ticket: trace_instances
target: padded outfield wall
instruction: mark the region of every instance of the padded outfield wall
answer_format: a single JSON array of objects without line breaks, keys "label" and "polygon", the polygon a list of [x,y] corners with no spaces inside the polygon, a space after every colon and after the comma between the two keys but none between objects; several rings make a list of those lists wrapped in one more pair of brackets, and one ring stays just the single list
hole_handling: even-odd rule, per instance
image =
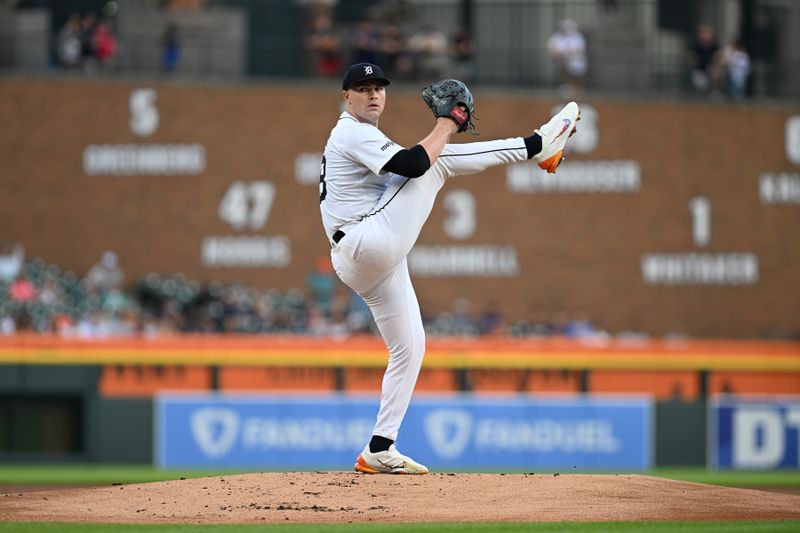
[{"label": "padded outfield wall", "polygon": [[[720,468],[798,468],[797,433],[800,391],[800,343],[725,341],[670,341],[587,343],[565,340],[434,339],[430,340],[403,443],[414,442],[437,468],[524,468],[562,465],[615,468],[712,464]],[[87,340],[21,335],[0,338],[0,461],[17,462],[55,460],[211,466],[322,467],[307,461],[322,455],[338,462],[325,468],[346,467],[368,437],[380,393],[386,351],[380,339],[371,337],[340,339],[281,336],[190,335],[155,338]],[[306,453],[309,446],[327,453]]]},{"label": "padded outfield wall", "polygon": [[[584,100],[583,120],[567,162],[553,178],[527,163],[455,179],[444,189],[409,261],[415,284],[428,312],[447,311],[458,296],[471,299],[475,311],[496,302],[509,317],[523,318],[530,312],[582,309],[610,332],[633,328],[660,334],[679,331],[694,336],[737,338],[800,333],[800,300],[797,296],[800,245],[800,114],[788,107],[606,101]],[[83,275],[106,248],[116,250],[129,281],[149,273],[182,273],[199,281],[242,281],[258,287],[302,287],[317,258],[328,253],[318,211],[320,152],[338,114],[340,99],[335,81],[312,86],[201,86],[53,80],[4,80],[0,85],[0,226],[3,239],[23,243],[29,258],[37,256]],[[559,101],[475,88],[481,137],[458,137],[459,142],[530,133],[558,105]],[[433,124],[414,87],[392,87],[381,127],[397,142],[409,146],[424,136]]]}]

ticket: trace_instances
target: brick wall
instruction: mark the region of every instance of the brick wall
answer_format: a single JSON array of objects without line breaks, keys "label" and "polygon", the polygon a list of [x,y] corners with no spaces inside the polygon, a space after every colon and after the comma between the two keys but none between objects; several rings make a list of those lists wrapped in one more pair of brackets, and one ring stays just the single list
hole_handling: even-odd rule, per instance
[{"label": "brick wall", "polygon": [[[629,192],[522,192],[509,190],[506,167],[454,179],[445,187],[419,240],[420,245],[464,246],[501,245],[513,247],[519,272],[514,277],[415,276],[415,287],[427,311],[447,310],[458,296],[470,298],[474,313],[495,301],[511,318],[537,311],[584,310],[610,332],[635,327],[659,334],[676,331],[698,336],[742,337],[800,332],[800,303],[797,286],[800,269],[800,200],[765,204],[759,195],[761,174],[781,172],[798,188],[800,167],[788,158],[786,127],[792,108],[589,100],[596,121],[587,116],[578,135],[597,135],[594,149],[569,155],[568,163],[634,162],[640,170],[640,185]],[[283,86],[193,86],[108,82],[7,80],[0,84],[0,183],[0,238],[24,243],[28,257],[40,256],[82,276],[106,248],[115,250],[130,282],[151,271],[167,274],[181,272],[197,280],[242,281],[260,287],[302,287],[318,256],[329,253],[319,217],[317,183],[301,184],[295,177],[295,161],[300,154],[320,152],[338,114],[339,94],[335,82],[321,83],[319,88]],[[197,175],[88,175],[82,159],[88,145],[198,144],[204,148],[205,166]],[[750,253],[758,260],[757,278],[740,285],[657,285],[645,283],[641,266],[643,255],[667,253]],[[476,89],[480,137],[458,137],[459,142],[526,134],[543,122],[557,102]],[[210,268],[202,260],[202,241],[209,236],[287,237],[292,255],[286,267]],[[235,181],[266,181],[274,185],[275,197],[265,224],[255,229],[236,229],[219,215],[220,204]],[[415,90],[391,87],[382,129],[396,141],[408,147],[426,135],[433,122]],[[445,229],[445,220],[458,215],[443,202],[444,194],[462,188],[475,199],[475,229],[464,239],[453,238]],[[132,90],[153,87],[159,124],[154,133],[141,138],[130,129]],[[698,196],[710,205],[710,240],[703,246],[692,238],[701,215],[688,206]]]}]

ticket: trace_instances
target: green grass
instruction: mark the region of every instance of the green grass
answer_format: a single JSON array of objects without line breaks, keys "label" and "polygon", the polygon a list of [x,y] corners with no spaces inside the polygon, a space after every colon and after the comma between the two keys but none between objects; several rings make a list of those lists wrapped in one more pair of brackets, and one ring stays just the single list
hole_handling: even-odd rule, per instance
[{"label": "green grass", "polygon": [[800,527],[800,521],[740,521],[736,522],[615,522],[593,523],[503,523],[481,524],[364,524],[329,525],[322,524],[306,525],[283,524],[277,525],[122,525],[43,523],[0,523],[0,533],[64,533],[76,531],[92,533],[177,533],[198,532],[229,533],[254,533],[259,532],[282,533],[350,533],[354,532],[373,533],[495,533],[517,533],[521,532],[554,533],[574,532],[589,533],[609,531],[631,533],[652,533],[667,532],[688,533],[692,532],[715,533],[795,533]]},{"label": "green grass", "polygon": [[688,468],[678,469],[665,468],[652,471],[651,475],[677,480],[735,487],[753,487],[757,486],[768,487],[796,487],[800,490],[800,475],[797,470],[773,471],[715,471],[698,468]]},{"label": "green grass", "polygon": [[[163,470],[148,466],[92,465],[78,465],[0,465],[0,484],[7,485],[19,484],[24,485],[102,485],[114,483],[139,483],[155,481],[237,474],[243,470]],[[664,468],[645,473],[647,474],[671,479],[736,487],[800,487],[800,476],[797,471],[712,471],[701,468]]]},{"label": "green grass", "polygon": [[101,485],[113,483],[141,483],[154,481],[175,480],[183,478],[190,478],[205,477],[243,473],[243,470],[163,470],[148,466],[104,465],[40,465],[0,465],[0,484],[41,485]]}]

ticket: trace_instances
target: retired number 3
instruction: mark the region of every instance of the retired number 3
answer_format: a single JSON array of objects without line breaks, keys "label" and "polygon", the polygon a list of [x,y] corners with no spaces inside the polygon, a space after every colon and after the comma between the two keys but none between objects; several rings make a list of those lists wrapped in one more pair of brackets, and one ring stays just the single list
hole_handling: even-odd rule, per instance
[{"label": "retired number 3", "polygon": [[327,190],[325,181],[326,167],[326,160],[324,155],[321,162],[320,181],[320,203],[325,200],[327,194]]}]

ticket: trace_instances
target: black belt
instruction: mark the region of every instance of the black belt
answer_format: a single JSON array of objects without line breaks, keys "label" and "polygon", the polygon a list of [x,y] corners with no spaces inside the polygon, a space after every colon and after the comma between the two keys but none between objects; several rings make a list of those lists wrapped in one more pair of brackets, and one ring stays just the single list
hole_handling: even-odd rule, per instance
[{"label": "black belt", "polygon": [[332,237],[333,242],[337,244],[338,244],[343,237],[346,236],[344,232],[340,230],[336,230]]}]

